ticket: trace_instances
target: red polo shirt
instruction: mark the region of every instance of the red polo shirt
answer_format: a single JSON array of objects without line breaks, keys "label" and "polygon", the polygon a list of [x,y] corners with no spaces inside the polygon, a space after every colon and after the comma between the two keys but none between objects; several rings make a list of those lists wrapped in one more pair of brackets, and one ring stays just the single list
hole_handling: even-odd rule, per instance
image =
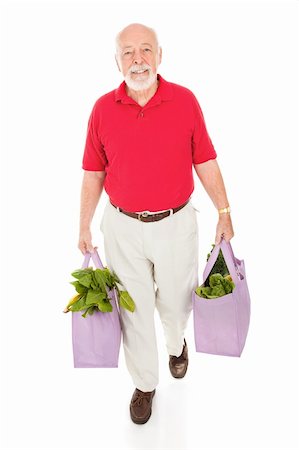
[{"label": "red polo shirt", "polygon": [[82,167],[88,171],[106,171],[104,187],[112,203],[128,211],[158,211],[176,207],[187,201],[194,189],[192,164],[198,164],[218,157],[207,131],[202,111],[196,98],[190,90],[174,83],[168,82],[158,74],[159,85],[155,94],[143,108],[126,93],[124,80],[117,89],[100,97],[95,103],[88,122],[88,127]]}]

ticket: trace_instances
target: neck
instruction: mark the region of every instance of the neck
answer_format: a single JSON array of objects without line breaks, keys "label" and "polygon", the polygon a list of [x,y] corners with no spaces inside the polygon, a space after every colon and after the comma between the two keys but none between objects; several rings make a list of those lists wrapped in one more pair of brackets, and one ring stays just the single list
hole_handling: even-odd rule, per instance
[{"label": "neck", "polygon": [[139,90],[137,91],[130,88],[127,85],[125,86],[128,97],[129,96],[134,100],[141,106],[144,106],[154,95],[157,90],[159,83],[158,79],[147,89],[143,90]]}]

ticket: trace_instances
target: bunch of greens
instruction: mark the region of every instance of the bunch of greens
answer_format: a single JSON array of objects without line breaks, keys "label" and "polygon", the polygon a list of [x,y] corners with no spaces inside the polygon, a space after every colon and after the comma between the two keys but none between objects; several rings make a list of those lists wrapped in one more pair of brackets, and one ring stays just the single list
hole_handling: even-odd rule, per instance
[{"label": "bunch of greens", "polygon": [[196,290],[197,295],[204,298],[211,299],[217,298],[225,295],[231,293],[235,286],[230,275],[226,275],[224,278],[220,273],[215,273],[209,276],[209,286],[199,286]]},{"label": "bunch of greens", "polygon": [[88,314],[92,315],[96,309],[102,312],[111,312],[113,308],[109,298],[107,292],[113,288],[115,288],[117,292],[120,306],[132,312],[135,310],[135,305],[133,300],[127,291],[120,290],[117,284],[122,284],[115,273],[111,273],[107,267],[100,269],[94,269],[91,267],[77,270],[70,274],[77,280],[70,282],[75,287],[77,294],[72,297],[65,309],[64,312],[77,312],[82,310],[86,310],[82,315],[84,318]]},{"label": "bunch of greens", "polygon": [[[216,260],[208,276],[203,285],[199,286],[195,291],[197,295],[204,298],[209,299],[217,298],[231,293],[235,286],[224,259],[221,249],[220,249]],[[207,256],[207,262],[211,254],[209,252]],[[212,244],[212,251],[216,244]]]}]

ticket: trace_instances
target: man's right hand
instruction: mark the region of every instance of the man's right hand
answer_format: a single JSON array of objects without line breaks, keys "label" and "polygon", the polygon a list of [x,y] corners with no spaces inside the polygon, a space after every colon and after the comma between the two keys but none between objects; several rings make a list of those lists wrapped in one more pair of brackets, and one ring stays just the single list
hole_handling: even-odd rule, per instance
[{"label": "man's right hand", "polygon": [[85,255],[86,252],[94,253],[94,248],[92,244],[92,238],[90,230],[86,230],[88,231],[80,232],[79,238],[78,247],[83,254]]}]

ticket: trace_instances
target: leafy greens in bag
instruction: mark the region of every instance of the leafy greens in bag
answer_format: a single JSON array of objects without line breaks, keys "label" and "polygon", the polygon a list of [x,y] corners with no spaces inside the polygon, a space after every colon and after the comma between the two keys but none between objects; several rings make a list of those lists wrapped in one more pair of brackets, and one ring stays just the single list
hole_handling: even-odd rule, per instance
[{"label": "leafy greens in bag", "polygon": [[217,298],[225,295],[231,293],[235,286],[230,275],[224,277],[219,273],[215,273],[209,276],[209,280],[210,286],[205,286],[203,285],[198,287],[195,292],[201,297],[209,299]]},{"label": "leafy greens in bag", "polygon": [[127,291],[120,290],[117,284],[122,284],[115,273],[111,273],[107,267],[103,269],[88,267],[88,268],[76,270],[71,275],[77,280],[70,282],[75,287],[77,294],[72,297],[64,310],[65,313],[70,311],[75,312],[85,310],[84,314],[81,315],[85,318],[87,314],[93,315],[95,308],[102,312],[111,312],[113,308],[110,302],[106,289],[109,291],[110,289],[115,288],[117,292],[120,306],[132,312],[135,310],[135,303]]},{"label": "leafy greens in bag", "polygon": [[[224,259],[221,249],[220,250],[218,256],[212,269],[209,275],[205,281],[201,286],[197,287],[195,291],[197,295],[203,298],[210,299],[214,299],[231,293],[235,286]],[[211,252],[207,256],[207,262],[211,254]],[[213,249],[216,244],[212,244]]]}]

